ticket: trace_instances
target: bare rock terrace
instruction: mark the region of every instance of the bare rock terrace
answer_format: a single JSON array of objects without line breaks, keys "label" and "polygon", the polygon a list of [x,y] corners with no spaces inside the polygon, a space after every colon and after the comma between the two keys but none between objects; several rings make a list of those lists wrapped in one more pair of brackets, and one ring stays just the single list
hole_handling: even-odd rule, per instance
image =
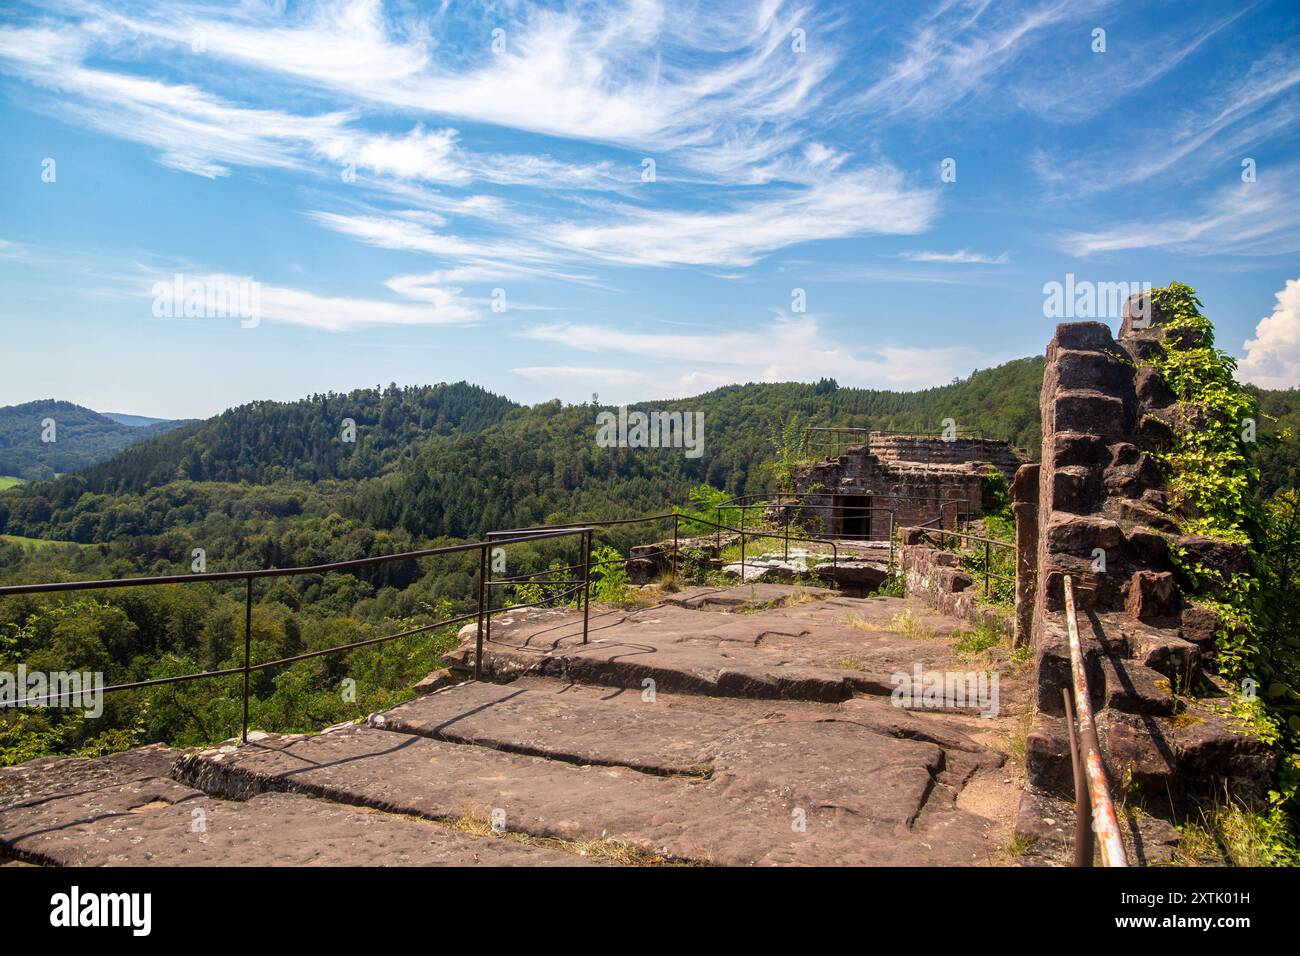
[{"label": "bare rock terrace", "polygon": [[[569,612],[516,613],[498,617],[485,648],[483,681],[452,685],[354,723],[310,735],[250,734],[251,740],[183,753],[159,745],[97,759],[46,759],[0,770],[0,857],[47,865],[565,865],[599,863],[677,863],[731,865],[984,865],[1005,860],[1020,785],[1006,764],[1007,737],[1029,695],[1002,661],[969,661],[951,646],[962,623],[897,598],[850,599],[829,591],[760,584],[679,592],[660,606],[635,610],[593,609],[589,643],[582,645],[581,617]],[[1002,672],[999,716],[986,720],[970,709],[907,710],[890,702],[890,673],[930,670],[966,671],[992,667]],[[470,629],[447,661],[456,669],[472,665],[475,636]]]}]

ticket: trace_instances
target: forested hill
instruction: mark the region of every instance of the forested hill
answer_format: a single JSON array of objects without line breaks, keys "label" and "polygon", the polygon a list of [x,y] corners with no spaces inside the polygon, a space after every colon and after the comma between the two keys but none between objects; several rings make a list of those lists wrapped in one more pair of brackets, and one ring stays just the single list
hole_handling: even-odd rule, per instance
[{"label": "forested hill", "polygon": [[477,432],[501,420],[515,404],[480,387],[462,382],[432,386],[356,390],[346,394],[323,393],[295,402],[260,401],[238,406],[213,418],[137,446],[96,467],[84,471],[72,485],[93,493],[138,492],[177,480],[235,482],[267,484],[288,480],[358,479],[380,475],[417,442],[438,436]]},{"label": "forested hill", "polygon": [[[83,473],[0,493],[0,533],[91,543],[165,533],[215,514],[271,517],[335,511],[370,529],[399,529],[419,537],[470,537],[488,530],[552,520],[629,516],[684,501],[690,488],[703,481],[733,493],[764,490],[772,475],[763,465],[773,457],[773,433],[786,425],[845,425],[936,433],[945,418],[1036,451],[1038,439],[1038,401],[1043,360],[1021,359],[944,386],[911,393],[838,387],[835,382],[731,385],[687,400],[642,403],[641,409],[704,413],[703,455],[688,459],[681,449],[599,448],[595,443],[597,406],[550,402],[524,408],[466,383],[316,396],[294,403],[255,402],[134,447]],[[356,442],[342,441],[344,419],[356,422]]]},{"label": "forested hill", "polygon": [[[853,426],[936,433],[945,419],[1038,453],[1042,359],[1027,357],[943,386],[911,393],[840,387],[835,382],[732,385],[685,400],[643,403],[638,409],[703,413],[703,455],[691,459],[680,449],[603,448],[596,445],[596,415],[609,407],[551,402],[522,407],[467,383],[322,395],[291,403],[257,402],[143,443],[81,474],[0,492],[0,533],[84,543],[116,542],[133,562],[151,562],[199,543],[238,566],[320,561],[369,553],[376,532],[398,534],[405,540],[476,537],[487,531],[555,521],[631,517],[685,502],[691,488],[703,482],[732,494],[770,490],[780,430],[794,425],[787,444],[809,425]],[[1298,473],[1295,442],[1276,447],[1260,441],[1261,493],[1270,495]],[[1300,426],[1300,392],[1259,392],[1263,405],[1262,438],[1287,424]],[[356,422],[356,442],[343,441],[344,419]]]},{"label": "forested hill", "polygon": [[735,494],[767,490],[773,476],[766,465],[774,456],[774,434],[787,424],[851,426],[936,433],[948,417],[962,429],[978,430],[1037,452],[1042,358],[1020,359],[945,386],[912,393],[838,387],[834,382],[732,385],[685,400],[640,404],[633,408],[704,414],[703,456],[689,459],[678,449],[600,448],[595,444],[597,407],[547,403],[513,412],[499,424],[474,436],[427,443],[392,475],[359,488],[348,510],[369,527],[399,528],[417,536],[469,537],[491,530],[562,520],[627,517],[685,501],[690,487],[703,482]]},{"label": "forested hill", "polygon": [[50,479],[57,474],[77,471],[104,460],[132,444],[164,433],[185,424],[181,421],[139,420],[151,422],[144,425],[124,422],[72,403],[50,399],[0,408],[0,474],[31,480]]}]

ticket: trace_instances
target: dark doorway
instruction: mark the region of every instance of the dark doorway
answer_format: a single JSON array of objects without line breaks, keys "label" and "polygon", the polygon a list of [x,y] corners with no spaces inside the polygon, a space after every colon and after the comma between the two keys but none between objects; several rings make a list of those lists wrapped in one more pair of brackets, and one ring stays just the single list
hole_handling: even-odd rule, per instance
[{"label": "dark doorway", "polygon": [[841,532],[844,537],[849,538],[865,539],[869,537],[870,527],[870,511],[871,497],[867,495],[842,495],[840,498]]}]

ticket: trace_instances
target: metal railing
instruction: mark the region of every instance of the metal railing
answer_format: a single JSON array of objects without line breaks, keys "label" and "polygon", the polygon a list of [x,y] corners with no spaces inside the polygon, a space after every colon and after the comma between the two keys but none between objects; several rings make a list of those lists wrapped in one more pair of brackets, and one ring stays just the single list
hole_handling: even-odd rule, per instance
[{"label": "metal railing", "polygon": [[[586,526],[572,526],[463,544],[300,567],[249,571],[201,572],[192,574],[0,586],[0,598],[8,596],[208,582],[242,581],[245,585],[244,645],[242,666],[238,666],[111,685],[100,690],[101,694],[243,674],[241,739],[247,743],[251,677],[253,673],[332,654],[338,654],[476,620],[478,625],[474,676],[480,679],[486,623],[493,612],[488,605],[489,550],[509,544],[556,539],[582,535],[585,548],[589,544],[591,531]],[[401,561],[475,551],[479,552],[478,608],[473,612],[391,634],[257,663],[251,661],[254,582],[260,579],[323,574]],[[22,699],[9,706],[25,706],[67,698],[67,692]],[[584,559],[582,580],[575,583],[588,593],[590,584],[590,563]],[[590,611],[584,598],[584,641]]]},{"label": "metal railing", "polygon": [[[681,552],[682,526],[699,525],[715,535],[715,546],[720,560],[724,549],[722,539],[724,533],[737,535],[741,548],[740,561],[742,581],[745,567],[761,568],[761,565],[749,565],[746,553],[747,542],[752,539],[781,538],[784,543],[783,559],[788,561],[790,542],[806,542],[826,545],[830,548],[832,569],[837,569],[840,563],[839,548],[835,541],[827,537],[790,534],[788,526],[781,532],[771,529],[730,526],[722,522],[683,512],[671,512],[644,517],[585,522],[579,525],[543,525],[498,532],[489,532],[487,536],[573,528],[588,531],[586,550],[590,555],[592,535],[597,529],[673,520],[672,546],[636,555],[639,560],[668,553],[672,576],[677,575]],[[589,571],[611,564],[627,562],[621,557],[615,560],[590,563]],[[580,566],[575,566],[550,569],[552,573],[571,571]],[[498,579],[493,586],[514,583],[506,579]],[[542,584],[565,584],[563,580],[546,580]]]},{"label": "metal railing", "polygon": [[1076,806],[1074,861],[1077,867],[1090,867],[1093,859],[1093,835],[1095,835],[1103,867],[1124,867],[1128,865],[1098,741],[1075,610],[1072,578],[1064,575],[1064,601],[1069,641],[1073,690],[1073,708],[1070,688],[1062,688],[1073,769]]},{"label": "metal railing", "polygon": [[[634,518],[546,525],[489,532],[482,541],[307,566],[277,568],[0,586],[0,597],[197,583],[244,582],[244,644],[242,665],[109,685],[101,690],[108,693],[243,675],[241,739],[247,741],[252,674],[323,656],[343,653],[474,621],[477,625],[473,679],[481,679],[484,642],[490,640],[492,615],[551,604],[580,594],[583,622],[583,643],[588,643],[592,575],[608,564],[626,564],[623,558],[592,562],[594,536],[598,529],[672,521],[672,546],[636,555],[641,559],[669,554],[672,575],[676,577],[681,559],[682,528],[693,525],[709,529],[715,535],[719,562],[723,555],[722,534],[732,534],[739,540],[741,579],[746,580],[746,568],[771,568],[748,561],[748,545],[751,540],[778,538],[783,542],[783,559],[788,561],[791,543],[814,543],[829,548],[832,571],[839,571],[842,551],[834,538],[824,535],[792,533],[788,517],[781,529],[745,527],[745,510],[772,505],[769,501],[739,505],[740,527],[678,511]],[[258,579],[316,575],[465,552],[477,552],[479,560],[477,607],[475,611],[394,633],[261,662],[252,661],[254,585]],[[581,537],[582,560],[566,566],[492,580],[492,550],[508,545],[571,538]],[[493,596],[501,588],[523,584],[564,588],[535,601],[495,608]],[[67,694],[51,694],[17,701],[12,706],[25,706],[59,699]],[[577,572],[573,577],[555,578],[554,574]],[[892,560],[893,516],[891,512],[890,535]],[[734,501],[758,496],[738,496]]]}]

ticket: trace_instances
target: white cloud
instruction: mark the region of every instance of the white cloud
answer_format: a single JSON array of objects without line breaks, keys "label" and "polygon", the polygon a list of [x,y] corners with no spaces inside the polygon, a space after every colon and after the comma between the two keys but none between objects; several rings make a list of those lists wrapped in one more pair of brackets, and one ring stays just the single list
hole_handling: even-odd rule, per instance
[{"label": "white cloud", "polygon": [[638,207],[620,203],[592,206],[586,219],[554,222],[523,214],[497,201],[475,209],[462,204],[456,209],[513,238],[471,238],[436,230],[414,219],[386,214],[347,214],[317,211],[310,214],[318,223],[372,245],[438,256],[530,266],[567,261],[605,261],[631,265],[746,266],[779,249],[812,241],[875,234],[913,234],[926,230],[938,215],[938,189],[909,186],[900,172],[887,166],[832,171],[825,179],[805,186],[771,187],[763,198],[740,202],[716,212]]},{"label": "white cloud", "polygon": [[1078,0],[1040,4],[1025,12],[1006,4],[992,4],[985,0],[950,0],[937,4],[929,15],[918,19],[918,25],[887,73],[872,83],[854,99],[855,106],[883,116],[936,116],[952,109],[971,97],[990,90],[1000,75],[1023,53],[1028,39],[1055,25],[1079,17],[1105,6],[1105,2],[1085,2]]},{"label": "white cloud", "polygon": [[[281,323],[332,331],[343,331],[378,326],[430,326],[471,324],[482,318],[477,305],[459,296],[460,289],[435,287],[427,284],[403,289],[407,297],[418,301],[399,302],[353,297],[327,296],[300,289],[258,282],[251,277],[220,274],[190,274],[184,278],[187,283],[201,283],[201,288],[232,290],[243,284],[246,290],[239,300],[245,311],[237,313],[232,293],[230,316],[242,319]],[[150,298],[155,295],[154,284],[172,285],[173,275],[153,276],[148,285]]]},{"label": "white cloud", "polygon": [[[626,331],[618,328],[563,323],[535,328],[524,334],[529,339],[562,344],[582,351],[629,355],[637,364],[625,368],[630,376],[651,376],[653,387],[630,397],[679,398],[725,384],[750,381],[811,381],[832,376],[845,385],[914,389],[945,383],[975,367],[987,367],[1001,360],[971,348],[956,346],[926,348],[885,345],[856,353],[824,338],[814,317],[804,316],[797,319],[785,317],[760,328],[736,332],[671,333]],[[561,381],[563,374],[558,367],[530,367],[530,376],[539,381],[548,372]],[[672,362],[664,369],[651,368],[665,359]]]},{"label": "white cloud", "polygon": [[1062,236],[1057,244],[1064,250],[1078,256],[1137,249],[1162,248],[1193,255],[1277,255],[1300,250],[1300,194],[1293,188],[1300,169],[1298,165],[1261,170],[1257,182],[1239,184],[1219,190],[1196,212],[1187,216],[1145,219],[1134,214],[1121,224],[1094,232],[1075,232]]},{"label": "white cloud", "polygon": [[1263,388],[1290,389],[1300,387],[1300,279],[1286,280],[1284,288],[1275,294],[1276,304],[1271,315],[1261,319],[1256,328],[1255,337],[1244,342],[1245,355],[1239,364],[1239,377]]},{"label": "white cloud", "polygon": [[[1251,7],[1244,7],[1204,26],[1197,25],[1184,29],[1175,20],[1166,31],[1144,31],[1141,44],[1123,42],[1130,25],[1107,17],[1108,38],[1109,42],[1104,55],[1087,53],[1088,64],[1086,69],[1062,69],[1058,50],[1048,46],[1038,61],[1024,71],[1027,76],[1014,82],[1008,94],[1018,105],[1048,120],[1076,121],[1116,107],[1118,101],[1158,81],[1178,67],[1214,37],[1248,12]],[[1077,51],[1091,50],[1091,29],[1076,34]],[[1144,142],[1144,150],[1158,146],[1153,137]]]},{"label": "white cloud", "polygon": [[305,165],[301,145],[333,137],[354,115],[346,110],[304,117],[279,110],[244,108],[189,84],[172,84],[139,76],[82,66],[78,59],[86,53],[79,38],[56,35],[43,28],[0,28],[0,60],[37,87],[50,91],[49,107],[109,134],[157,149],[163,165],[209,178],[227,175],[231,165],[288,168]]},{"label": "white cloud", "polygon": [[811,241],[874,234],[914,234],[928,229],[938,214],[937,190],[906,186],[902,174],[888,166],[841,172],[803,189],[785,191],[775,197],[742,204],[723,212],[637,209],[625,206],[617,210],[622,221],[611,223],[561,223],[550,236],[554,242],[576,252],[625,264],[642,265],[682,264],[720,266],[747,266],[775,250]]},{"label": "white cloud", "polygon": [[1193,167],[1193,172],[1203,174],[1211,170],[1237,167],[1240,160],[1258,149],[1259,144],[1293,130],[1300,116],[1294,102],[1283,98],[1300,85],[1300,58],[1288,51],[1276,51],[1255,61],[1245,75],[1227,83],[1221,91],[1163,124],[1146,123],[1130,137],[1124,135],[1119,144],[1083,159],[1067,159],[1038,150],[1031,157],[1031,166],[1041,181],[1063,192],[1085,194],[1146,182],[1168,174],[1171,169]]},{"label": "white cloud", "polygon": [[1005,264],[1009,262],[1009,257],[1005,252],[995,257],[964,249],[955,252],[947,253],[924,251],[902,253],[900,257],[917,262],[963,264]]},{"label": "white cloud", "polygon": [[[207,57],[294,80],[385,109],[470,120],[549,135],[654,149],[690,149],[700,162],[722,168],[734,142],[755,143],[758,129],[771,136],[819,103],[824,82],[841,55],[829,38],[797,57],[789,51],[789,32],[794,23],[813,28],[820,20],[812,10],[767,2],[732,11],[702,5],[686,15],[670,13],[658,0],[634,0],[562,10],[512,3],[474,20],[469,41],[455,45],[435,43],[433,32],[446,33],[459,12],[444,5],[440,11],[403,15],[374,0],[317,3],[302,13],[273,16],[253,5],[230,10],[183,4],[132,17],[89,2],[85,9],[102,42],[123,43],[128,37],[186,46],[201,36]],[[505,50],[493,53],[489,28],[494,23],[504,30]]]},{"label": "white cloud", "polygon": [[[848,152],[804,134],[839,52],[828,28],[804,54],[789,49],[792,24],[811,29],[823,21],[810,9],[769,1],[735,10],[699,9],[686,18],[670,16],[656,0],[561,11],[526,5],[497,12],[507,36],[504,53],[468,42],[441,43],[454,12],[408,15],[372,1],[326,2],[276,18],[253,6],[224,10],[190,4],[148,14],[129,14],[86,0],[79,23],[58,31],[45,27],[0,27],[0,57],[28,82],[49,92],[52,107],[99,130],[149,146],[171,168],[210,178],[228,175],[233,166],[312,170],[326,182],[351,163],[370,200],[403,203],[408,211],[312,212],[313,221],[370,245],[444,258],[450,270],[561,276],[560,263],[603,261],[632,265],[748,266],[778,249],[816,240],[924,231],[937,218],[937,187],[912,186],[886,161],[854,165]],[[415,123],[404,131],[362,129],[370,113],[436,115],[666,154],[665,180],[731,190],[740,185],[769,185],[761,196],[658,194],[646,205],[570,201],[559,216],[544,197],[448,196],[432,186],[464,187],[476,182],[550,190],[630,190],[639,184],[640,159],[572,162],[547,154],[474,151],[454,126]],[[347,108],[313,115],[247,106],[199,87],[98,66],[179,50],[185,64],[210,61],[254,70],[252,83],[233,84],[241,97],[256,90],[259,78],[282,97],[299,82],[345,101]],[[475,14],[470,36],[489,20]],[[206,70],[202,83],[221,78]]]}]

